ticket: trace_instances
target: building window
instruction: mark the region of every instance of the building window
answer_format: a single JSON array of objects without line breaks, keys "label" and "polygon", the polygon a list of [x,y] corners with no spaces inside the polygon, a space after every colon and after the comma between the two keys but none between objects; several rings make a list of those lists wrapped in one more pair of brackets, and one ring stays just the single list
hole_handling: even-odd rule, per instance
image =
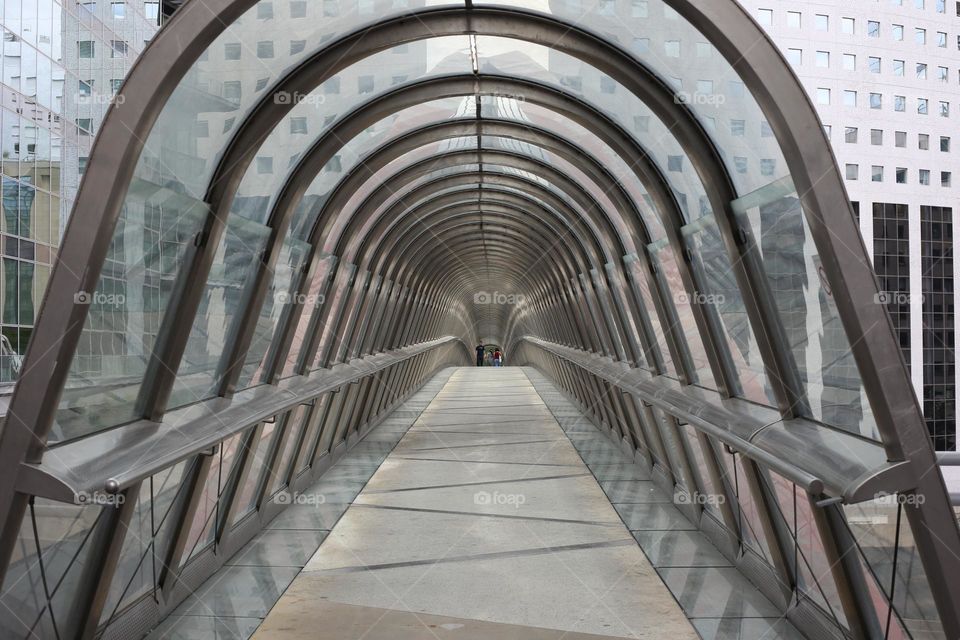
[{"label": "building window", "polygon": [[829,105],[831,100],[831,90],[828,88],[817,88],[817,103],[821,105]]},{"label": "building window", "polygon": [[922,28],[915,28],[915,44],[926,45],[926,29]]},{"label": "building window", "polygon": [[77,120],[77,124],[82,133],[89,134],[93,132],[92,118],[80,118]]},{"label": "building window", "polygon": [[159,21],[159,2],[144,2],[144,9],[145,17],[150,20],[155,21]]},{"label": "building window", "polygon": [[855,164],[846,164],[845,171],[846,179],[850,181],[855,181],[858,179],[859,165]]},{"label": "building window", "polygon": [[929,108],[929,103],[928,99],[924,98],[919,98],[917,106],[917,113],[921,115],[927,115]]},{"label": "building window", "polygon": [[926,169],[920,169],[918,173],[918,181],[920,185],[926,186],[930,186],[930,170]]},{"label": "building window", "polygon": [[822,14],[816,14],[815,19],[815,26],[816,30],[821,31],[829,31],[829,16]]},{"label": "building window", "polygon": [[858,127],[851,127],[847,126],[849,127],[845,127],[845,143],[858,143]]},{"label": "building window", "polygon": [[683,156],[677,155],[668,155],[668,171],[675,172],[683,172]]},{"label": "building window", "polygon": [[947,171],[941,171],[940,174],[941,187],[951,187],[952,177],[951,172]]},{"label": "building window", "polygon": [[843,66],[844,70],[852,71],[856,71],[856,55],[852,54],[843,54]]},{"label": "building window", "polygon": [[679,40],[669,40],[664,42],[665,51],[665,55],[668,57],[678,58],[681,57],[681,44]]},{"label": "building window", "polygon": [[871,169],[871,181],[878,183],[883,182],[883,166],[873,165]]},{"label": "building window", "polygon": [[893,67],[894,75],[901,77],[905,75],[905,60],[896,60],[896,58],[893,62]]},{"label": "building window", "polygon": [[757,18],[760,25],[768,27],[772,26],[773,20],[773,12],[771,9],[761,8],[757,10]]},{"label": "building window", "polygon": [[948,82],[949,71],[947,67],[942,66],[938,66],[938,80],[944,83]]},{"label": "building window", "polygon": [[869,93],[870,109],[882,109],[882,94],[878,93]]},{"label": "building window", "polygon": [[894,100],[894,107],[895,111],[900,112],[906,112],[906,97],[901,95],[895,95]]},{"label": "building window", "polygon": [[827,51],[816,51],[816,66],[822,68],[829,68],[830,64],[830,53]]},{"label": "building window", "polygon": [[322,84],[325,95],[336,95],[340,93],[340,77],[333,77]]},{"label": "building window", "polygon": [[632,0],[632,17],[639,18],[645,18],[649,17],[648,0]]},{"label": "building window", "polygon": [[791,11],[787,11],[787,27],[795,29],[801,29],[801,24],[802,16],[801,12]]},{"label": "building window", "polygon": [[91,59],[95,57],[95,42],[91,40],[78,41],[78,57],[82,59]]},{"label": "building window", "polygon": [[908,168],[898,167],[896,170],[896,184],[907,184],[907,178]]},{"label": "building window", "polygon": [[877,74],[881,73],[881,58],[873,56],[868,57],[869,72]]},{"label": "building window", "polygon": [[921,206],[920,216],[921,240],[922,297],[923,397],[923,412],[929,433],[937,450],[954,450],[956,445],[955,398],[955,384],[954,285],[952,209],[948,207]]},{"label": "building window", "polygon": [[927,65],[924,63],[916,63],[916,79],[927,79]]},{"label": "building window", "polygon": [[802,62],[802,49],[792,48],[787,48],[787,59],[790,64],[797,67],[801,66]]},{"label": "building window", "polygon": [[940,136],[939,143],[941,153],[942,152],[950,152],[951,140],[950,136]]},{"label": "building window", "polygon": [[614,94],[616,90],[616,84],[614,80],[609,76],[603,75],[600,79],[600,85],[601,93],[606,94]]},{"label": "building window", "polygon": [[373,75],[363,75],[358,78],[358,94],[368,94],[373,92],[375,87],[375,80]]},{"label": "building window", "polygon": [[242,48],[240,43],[224,43],[224,54],[225,60],[241,60]]},{"label": "building window", "polygon": [[734,156],[734,163],[737,173],[742,174],[746,174],[748,171],[748,158],[740,156]]},{"label": "building window", "polygon": [[895,131],[895,146],[899,148],[906,148],[907,144],[907,133],[903,131]]},{"label": "building window", "polygon": [[940,48],[947,48],[947,32],[937,32],[937,46]]},{"label": "building window", "polygon": [[871,20],[867,22],[867,27],[868,37],[873,38],[880,38],[880,22]]},{"label": "building window", "polygon": [[257,57],[263,59],[270,59],[274,57],[274,50],[273,41],[259,41],[257,44]]},{"label": "building window", "polygon": [[904,41],[904,25],[892,24],[892,33],[894,41]]},{"label": "building window", "polygon": [[768,177],[771,177],[775,175],[776,167],[776,161],[773,159],[761,159],[760,163],[761,171],[761,175]]},{"label": "building window", "polygon": [[126,41],[112,40],[111,43],[111,57],[115,58],[126,57],[128,52],[128,44]]},{"label": "building window", "polygon": [[918,149],[923,150],[929,150],[929,134],[918,134]]},{"label": "building window", "polygon": [[125,2],[112,2],[111,5],[112,17],[115,19],[124,19],[126,15],[126,7]]},{"label": "building window", "polygon": [[119,92],[123,82],[123,79],[115,79],[110,79],[111,94],[115,94]]},{"label": "building window", "polygon": [[939,115],[942,117],[949,117],[950,113],[950,103],[946,101],[939,101]]},{"label": "building window", "polygon": [[306,0],[291,0],[290,5],[290,18],[305,18],[307,13],[307,5]]},{"label": "building window", "polygon": [[843,17],[841,20],[841,30],[843,34],[854,34],[855,30],[855,18]]},{"label": "building window", "polygon": [[300,53],[305,50],[306,42],[305,40],[291,40],[289,49],[290,55],[295,55]]},{"label": "building window", "polygon": [[899,346],[908,365],[910,361],[910,314],[911,310],[910,295],[909,226],[908,206],[904,204],[874,203],[873,209],[874,265],[883,302],[889,312]]},{"label": "building window", "polygon": [[843,101],[845,106],[850,107],[857,107],[857,91],[853,90],[844,90],[843,95]]},{"label": "building window", "polygon": [[226,100],[235,104],[239,104],[242,96],[242,87],[240,81],[227,81],[223,83],[223,98]]},{"label": "building window", "polygon": [[256,160],[258,174],[273,174],[273,158],[268,156],[258,156]]},{"label": "building window", "polygon": [[738,137],[743,137],[745,133],[745,120],[735,119],[730,121],[731,136]]},{"label": "building window", "polygon": [[93,93],[93,89],[94,79],[84,81],[80,80],[78,84],[79,90],[79,97],[90,97]]},{"label": "building window", "polygon": [[271,2],[264,2],[262,1],[257,4],[257,19],[273,19],[273,6]]},{"label": "building window", "polygon": [[881,146],[883,143],[883,129],[871,129],[871,145],[876,146]]},{"label": "building window", "polygon": [[304,134],[308,133],[307,117],[290,117],[290,134]]}]

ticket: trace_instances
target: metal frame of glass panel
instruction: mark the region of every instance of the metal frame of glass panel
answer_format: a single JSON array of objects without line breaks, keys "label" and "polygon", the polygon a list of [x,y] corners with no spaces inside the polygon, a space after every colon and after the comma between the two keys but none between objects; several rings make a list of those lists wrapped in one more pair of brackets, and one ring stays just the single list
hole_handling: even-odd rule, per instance
[{"label": "metal frame of glass panel", "polygon": [[[773,44],[734,1],[664,0],[688,29],[700,33],[731,65],[767,119],[790,174],[763,189],[794,204],[787,211],[806,244],[797,259],[816,266],[824,313],[835,313],[878,434],[853,432],[809,412],[807,364],[799,364],[783,314],[783,296],[762,257],[769,248],[747,221],[746,207],[766,195],[740,193],[698,112],[655,67],[595,32],[557,15],[468,3],[410,10],[355,26],[353,13],[334,23],[342,30],[275,77],[258,99],[235,107],[240,119],[212,164],[203,201],[180,197],[183,207],[201,212],[183,256],[130,416],[66,442],[47,446],[90,308],[83,298],[96,290],[145,147],[158,121],[170,126],[165,109],[206,48],[257,4],[252,0],[215,0],[185,4],[140,58],[100,129],[0,439],[0,570],[6,576],[34,499],[88,504],[100,514],[80,545],[89,561],[71,583],[70,634],[83,639],[98,634],[141,488],[163,470],[184,469],[164,534],[151,541],[161,567],[152,598],[123,603],[145,631],[281,510],[272,492],[305,486],[442,366],[470,363],[473,340],[491,338],[506,347],[511,363],[536,365],[667,488],[687,496],[684,512],[811,637],[884,637],[892,616],[909,630],[896,605],[878,611],[877,593],[930,600],[946,638],[960,633],[960,534],[924,426],[865,252],[831,151],[803,89]],[[271,198],[263,249],[243,290],[217,366],[216,395],[176,409],[168,405],[179,367],[223,242],[235,197],[260,145],[296,104],[277,97],[308,95],[323,81],[397,45],[468,34],[547,46],[592,67],[644,102],[669,129],[704,187],[719,245],[711,249],[731,266],[744,336],[736,343],[721,311],[697,302],[712,293],[699,256],[669,174],[635,136],[593,103],[541,81],[479,72],[415,80],[371,98],[339,117],[298,159]],[[366,128],[389,115],[443,97],[475,98],[477,118],[420,124],[376,143],[312,211],[308,248],[294,294],[268,327],[260,383],[239,385],[297,208],[326,163]],[[915,549],[889,548],[890,554],[915,553],[922,562],[921,578],[882,580],[863,553],[864,535],[845,514],[884,495],[923,497],[898,504]],[[482,96],[520,97],[596,135],[634,174],[628,189],[589,150],[579,149],[556,130],[482,115]],[[756,349],[772,398],[767,402],[746,399],[733,350]],[[804,551],[784,515],[784,486],[815,523],[815,546]],[[495,281],[524,299],[510,306],[478,304],[473,295]],[[431,143],[474,137],[474,146],[421,158]],[[700,386],[691,348],[706,361],[716,387]],[[807,554],[826,557],[830,575],[812,575]],[[823,604],[817,593],[836,593],[841,612]],[[704,507],[697,495],[722,495],[718,508]],[[670,274],[656,252],[671,255]]]}]

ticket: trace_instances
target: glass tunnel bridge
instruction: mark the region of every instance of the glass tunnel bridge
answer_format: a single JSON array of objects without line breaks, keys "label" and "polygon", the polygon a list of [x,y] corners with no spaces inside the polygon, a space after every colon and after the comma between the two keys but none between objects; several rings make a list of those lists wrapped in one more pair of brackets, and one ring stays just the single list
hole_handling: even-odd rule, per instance
[{"label": "glass tunnel bridge", "polygon": [[960,538],[956,518],[828,141],[804,90],[770,40],[734,0],[583,3],[533,0],[508,7],[484,2],[326,2],[322,20],[309,20],[264,0],[210,0],[185,3],[150,44],[119,92],[95,142],[0,438],[0,569],[4,576],[3,637],[141,638],[286,508],[273,497],[309,486],[434,377],[471,363],[478,340],[503,345],[508,363],[551,386],[621,447],[662,490],[681,497],[683,515],[807,638],[960,638]]}]

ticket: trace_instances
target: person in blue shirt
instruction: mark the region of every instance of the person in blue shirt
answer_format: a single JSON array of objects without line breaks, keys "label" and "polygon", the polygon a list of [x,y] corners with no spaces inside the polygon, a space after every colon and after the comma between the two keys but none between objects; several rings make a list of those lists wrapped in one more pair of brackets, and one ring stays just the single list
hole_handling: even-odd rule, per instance
[{"label": "person in blue shirt", "polygon": [[483,366],[484,355],[485,351],[485,346],[481,343],[476,346],[476,366],[480,367]]}]

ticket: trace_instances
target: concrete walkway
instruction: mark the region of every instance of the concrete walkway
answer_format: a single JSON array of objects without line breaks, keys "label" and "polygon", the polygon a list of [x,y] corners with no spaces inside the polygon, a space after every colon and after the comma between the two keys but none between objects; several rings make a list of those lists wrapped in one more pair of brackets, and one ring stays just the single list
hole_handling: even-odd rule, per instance
[{"label": "concrete walkway", "polygon": [[[456,370],[359,494],[253,636],[259,640],[340,639],[390,640],[462,638],[583,640],[608,637],[690,639],[699,637],[679,604],[651,564],[525,372],[519,368],[466,368]],[[631,477],[639,501],[671,502],[645,478]]]}]

